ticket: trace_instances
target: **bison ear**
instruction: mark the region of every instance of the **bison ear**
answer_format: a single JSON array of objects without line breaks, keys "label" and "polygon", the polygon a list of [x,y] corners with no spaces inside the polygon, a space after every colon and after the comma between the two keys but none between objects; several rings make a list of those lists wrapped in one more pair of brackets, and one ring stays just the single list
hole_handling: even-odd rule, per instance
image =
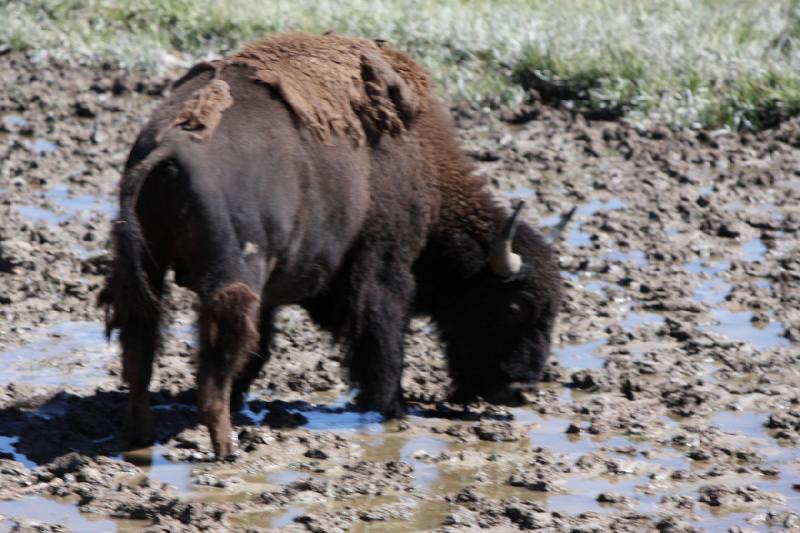
[{"label": "bison ear", "polygon": [[499,235],[490,252],[489,263],[491,270],[497,275],[502,278],[508,278],[518,274],[522,266],[522,258],[517,254],[513,253],[512,248],[513,239],[516,228],[519,213],[524,205],[524,201],[520,201],[506,222],[500,235]]}]

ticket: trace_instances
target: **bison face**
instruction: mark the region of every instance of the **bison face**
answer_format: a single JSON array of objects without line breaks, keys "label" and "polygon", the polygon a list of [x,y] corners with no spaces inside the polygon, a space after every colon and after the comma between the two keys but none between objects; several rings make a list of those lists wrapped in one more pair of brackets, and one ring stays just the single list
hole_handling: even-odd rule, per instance
[{"label": "bison face", "polygon": [[447,344],[449,365],[454,384],[453,400],[462,402],[481,397],[492,402],[514,405],[524,403],[524,393],[532,389],[541,376],[550,348],[550,339],[560,303],[561,286],[557,263],[550,246],[527,224],[516,222],[523,203],[519,202],[508,220],[504,221],[485,262],[476,275],[468,277],[450,296],[437,315],[443,339]]},{"label": "bison face", "polygon": [[550,348],[550,338],[558,302],[557,286],[553,291],[543,290],[541,280],[526,265],[512,280],[503,280],[489,272],[481,275],[472,288],[450,304],[439,322],[443,338],[447,344],[450,372],[454,382],[453,401],[466,402],[480,397],[495,403],[517,405],[524,402],[524,393],[532,389],[541,376]]}]

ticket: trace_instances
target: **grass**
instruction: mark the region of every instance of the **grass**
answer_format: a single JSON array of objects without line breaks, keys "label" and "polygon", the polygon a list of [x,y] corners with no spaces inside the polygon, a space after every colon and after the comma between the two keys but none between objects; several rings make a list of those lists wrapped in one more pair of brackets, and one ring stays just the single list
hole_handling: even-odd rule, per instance
[{"label": "grass", "polygon": [[763,129],[800,112],[800,0],[437,0],[354,0],[347,3],[323,0],[0,0],[0,46],[91,64],[110,62],[132,68],[155,68],[176,56],[188,62],[207,55],[227,54],[253,38],[292,28],[314,32],[331,31],[387,40],[416,57],[433,73],[453,101],[465,100],[490,105],[522,101],[535,91],[542,100],[600,116],[619,116],[648,125]]}]

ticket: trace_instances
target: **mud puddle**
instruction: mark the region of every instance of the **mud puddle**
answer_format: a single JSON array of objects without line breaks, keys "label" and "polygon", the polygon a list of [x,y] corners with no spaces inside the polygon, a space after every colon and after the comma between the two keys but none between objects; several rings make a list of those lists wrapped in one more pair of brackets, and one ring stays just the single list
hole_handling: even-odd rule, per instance
[{"label": "mud puddle", "polygon": [[591,235],[582,229],[584,224],[597,213],[608,211],[621,210],[625,208],[624,202],[618,198],[613,198],[603,201],[593,201],[579,206],[576,210],[565,240],[568,245],[576,248],[588,246],[592,243]]},{"label": "mud puddle", "polygon": [[30,343],[0,353],[0,364],[3,368],[0,378],[0,384],[21,383],[37,386],[56,387],[72,386],[77,387],[95,387],[101,385],[113,385],[117,383],[116,379],[108,375],[107,366],[112,359],[117,357],[118,351],[115,345],[106,340],[101,324],[86,322],[64,322],[39,331]]},{"label": "mud puddle", "polygon": [[33,497],[14,501],[0,501],[0,532],[15,532],[19,522],[34,528],[36,523],[43,523],[58,524],[72,531],[87,533],[103,533],[119,531],[118,524],[113,521],[78,512],[77,504],[63,503],[41,497]]},{"label": "mud puddle", "polygon": [[168,449],[163,445],[157,444],[153,447],[127,451],[116,458],[127,461],[141,468],[150,479],[156,482],[171,484],[181,496],[188,496],[192,495],[193,485],[191,479],[193,465],[189,462],[171,461],[164,456]]},{"label": "mud puddle", "polygon": [[[730,261],[725,260],[709,261],[695,261],[684,265],[687,271],[701,276],[695,284],[693,299],[711,307],[710,314],[712,323],[704,326],[702,330],[717,333],[730,340],[748,343],[760,350],[778,347],[788,347],[790,343],[784,335],[785,324],[774,320],[772,312],[767,314],[767,320],[756,320],[755,314],[751,311],[726,304],[734,288],[734,284],[722,275],[732,267]],[[745,261],[752,262],[762,260],[767,248],[758,240],[747,241],[742,247]],[[761,278],[754,281],[759,288],[771,288],[769,280]]]},{"label": "mud puddle", "polygon": [[69,187],[63,184],[59,184],[39,194],[37,205],[31,204],[18,205],[17,209],[22,216],[31,220],[41,220],[54,225],[62,223],[76,216],[82,212],[102,212],[110,218],[116,215],[117,207],[110,202],[90,195],[76,195],[72,194]]},{"label": "mud puddle", "polygon": [[772,321],[765,323],[754,322],[754,314],[749,311],[734,311],[724,308],[712,309],[711,315],[716,324],[704,327],[705,331],[711,331],[722,335],[731,340],[748,343],[761,350],[776,347],[788,347],[791,342],[783,336],[784,327],[781,323]]},{"label": "mud puddle", "polygon": [[608,340],[602,339],[581,344],[564,346],[556,349],[559,365],[568,369],[581,369],[604,368],[605,360],[594,352],[606,344]]},{"label": "mud puddle", "polygon": [[36,463],[30,460],[23,454],[17,452],[16,448],[19,438],[15,436],[13,437],[0,435],[0,457],[5,456],[10,458],[22,464],[29,469],[38,466]]}]

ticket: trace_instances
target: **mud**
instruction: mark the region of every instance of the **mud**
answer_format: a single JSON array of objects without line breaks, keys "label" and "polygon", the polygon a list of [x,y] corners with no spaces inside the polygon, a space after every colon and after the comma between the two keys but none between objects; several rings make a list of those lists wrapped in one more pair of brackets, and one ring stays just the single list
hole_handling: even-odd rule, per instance
[{"label": "mud", "polygon": [[464,406],[446,404],[448,379],[434,325],[421,318],[411,325],[404,382],[413,406],[407,420],[384,423],[377,414],[348,411],[351,395],[341,377],[341,354],[297,307],[281,311],[273,358],[236,421],[240,454],[234,463],[215,463],[193,402],[193,296],[174,288],[170,295],[171,322],[152,386],[157,445],[144,450],[127,450],[120,431],[126,398],[114,344],[103,340],[100,312],[93,305],[109,260],[107,238],[119,172],[137,131],[164,92],[173,71],[154,76],[68,66],[10,52],[0,57],[0,396],[0,531],[263,531],[436,531],[542,529],[553,531],[800,531],[800,238],[800,125],[795,120],[763,134],[646,130],[616,122],[587,122],[564,111],[538,107],[494,113],[466,107],[453,110],[466,149],[500,192],[529,201],[524,216],[548,232],[568,209],[578,208],[558,245],[566,294],[553,355],[543,382],[526,407],[507,409],[480,403]]}]

